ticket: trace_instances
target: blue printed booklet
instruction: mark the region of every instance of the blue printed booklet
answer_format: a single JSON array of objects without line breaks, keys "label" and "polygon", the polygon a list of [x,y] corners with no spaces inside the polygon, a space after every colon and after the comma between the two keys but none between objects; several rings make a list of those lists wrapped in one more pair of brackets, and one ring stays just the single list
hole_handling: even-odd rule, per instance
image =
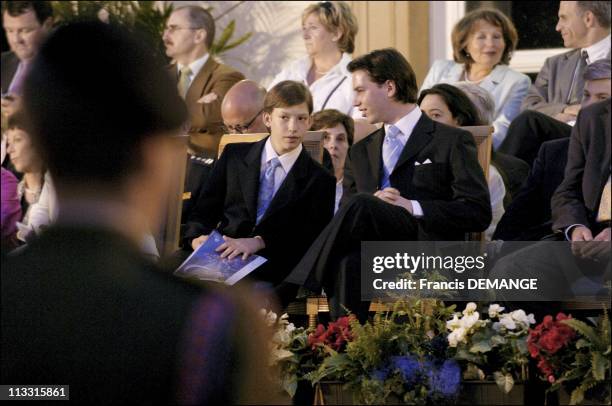
[{"label": "blue printed booklet", "polygon": [[220,257],[220,254],[214,250],[224,242],[222,235],[218,231],[214,231],[209,234],[208,239],[184,261],[174,273],[176,275],[181,277],[212,281],[224,283],[228,285],[232,285],[239,281],[267,261],[263,256],[251,255],[247,260],[243,260],[241,256],[236,257],[231,260]]}]

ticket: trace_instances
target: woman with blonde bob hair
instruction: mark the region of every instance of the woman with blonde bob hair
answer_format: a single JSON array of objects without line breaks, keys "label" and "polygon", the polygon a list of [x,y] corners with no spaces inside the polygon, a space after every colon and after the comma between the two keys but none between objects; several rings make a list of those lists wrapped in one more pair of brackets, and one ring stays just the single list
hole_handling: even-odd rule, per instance
[{"label": "woman with blonde bob hair", "polygon": [[326,109],[335,109],[354,118],[362,118],[358,110],[353,107],[353,95],[351,74],[347,69],[348,64],[352,59],[351,54],[354,50],[355,37],[359,28],[356,19],[347,3],[340,1],[326,1],[309,5],[302,14],[302,33],[307,56],[295,61],[281,71],[270,84],[269,88],[284,80],[292,80],[304,83],[309,89],[313,97],[314,107],[314,112]]},{"label": "woman with blonde bob hair", "polygon": [[508,65],[518,42],[518,36],[512,21],[500,11],[493,9],[477,9],[465,15],[454,27],[451,35],[454,61],[440,60],[434,62],[423,84],[422,89],[427,89],[439,83],[453,83],[464,81],[477,85],[488,91],[493,97],[495,104],[493,144],[495,149],[500,146],[506,135],[509,124],[519,114],[521,104],[527,93],[531,83],[529,77],[512,69]]}]

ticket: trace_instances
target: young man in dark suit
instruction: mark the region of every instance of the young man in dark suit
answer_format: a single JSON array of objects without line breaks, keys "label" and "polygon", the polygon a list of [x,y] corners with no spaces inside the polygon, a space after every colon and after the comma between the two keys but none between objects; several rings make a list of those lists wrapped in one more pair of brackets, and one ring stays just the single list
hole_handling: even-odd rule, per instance
[{"label": "young man in dark suit", "polygon": [[226,241],[219,249],[223,256],[233,257],[240,255],[247,257],[252,254],[257,254],[269,259],[264,265],[250,275],[254,278],[275,285],[284,279],[333,216],[335,189],[335,180],[331,174],[312,159],[302,145],[302,139],[311,125],[312,98],[307,88],[301,83],[285,80],[272,88],[265,97],[263,119],[271,135],[260,142],[232,144],[226,146],[199,198],[188,222],[184,247],[195,249],[205,241],[209,233],[216,229],[225,236]]},{"label": "young man in dark suit", "polygon": [[[57,221],[20,253],[2,262],[2,310],[1,383],[23,385],[44,383],[70,385],[70,400],[82,403],[176,403],[199,404],[266,403],[275,401],[266,395],[265,365],[267,344],[261,337],[255,305],[245,296],[238,298],[231,293],[179,281],[144,258],[139,247],[146,231],[158,225],[164,198],[170,189],[172,160],[182,152],[176,136],[186,116],[186,109],[169,77],[136,34],[103,22],[83,22],[61,26],[41,48],[25,83],[23,103],[29,118],[29,131],[44,155],[56,187],[59,210]],[[248,332],[248,338],[236,336],[237,332]]]},{"label": "young man in dark suit", "polygon": [[[331,300],[336,294],[346,298],[335,305],[332,314],[341,314],[340,305],[358,306],[360,292],[347,293],[338,280],[340,263],[359,250],[361,240],[462,240],[467,232],[485,230],[492,219],[486,179],[478,162],[475,143],[470,133],[435,122],[422,113],[416,104],[417,94],[416,78],[410,65],[401,54],[393,48],[374,51],[354,60],[347,66],[352,75],[356,106],[370,123],[384,123],[383,127],[351,147],[345,163],[342,201],[338,212],[331,223],[321,234],[287,280],[316,292],[323,286]],[[359,281],[359,267],[350,266],[344,271],[347,280]]]}]

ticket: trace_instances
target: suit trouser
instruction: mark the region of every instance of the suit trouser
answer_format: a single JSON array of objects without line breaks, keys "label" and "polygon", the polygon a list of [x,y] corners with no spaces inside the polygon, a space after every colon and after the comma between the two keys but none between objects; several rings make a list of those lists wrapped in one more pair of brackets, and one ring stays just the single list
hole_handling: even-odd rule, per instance
[{"label": "suit trouser", "polygon": [[[344,306],[359,307],[360,299],[360,255],[361,241],[391,241],[416,240],[418,235],[418,225],[416,219],[403,208],[389,204],[372,195],[363,193],[356,195],[340,208],[332,220],[315,241],[302,259],[287,278],[287,282],[303,286],[314,292],[319,292],[323,286],[329,298],[331,316],[336,317],[344,312]],[[359,310],[348,308],[355,313]]]},{"label": "suit trouser", "polygon": [[504,153],[520,158],[531,166],[537,155],[540,147],[543,142],[570,136],[572,127],[569,125],[537,111],[526,110],[520,114],[513,120],[508,129],[507,135],[498,151]]}]

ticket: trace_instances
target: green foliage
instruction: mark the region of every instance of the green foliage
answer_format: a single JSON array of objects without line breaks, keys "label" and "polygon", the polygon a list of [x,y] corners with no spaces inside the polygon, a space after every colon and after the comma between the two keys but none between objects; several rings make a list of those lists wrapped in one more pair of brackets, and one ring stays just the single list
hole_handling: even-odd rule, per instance
[{"label": "green foliage", "polygon": [[556,390],[562,385],[571,390],[570,404],[581,404],[585,398],[595,399],[609,403],[611,398],[609,385],[611,377],[611,348],[610,321],[607,312],[603,314],[593,326],[582,321],[574,319],[563,320],[562,322],[572,328],[582,337],[574,342],[575,353],[571,365],[567,367],[562,376],[550,390]]},{"label": "green foliage", "polygon": [[[155,51],[156,55],[160,60],[167,61],[165,54],[165,49],[162,38],[166,21],[174,9],[173,3],[163,1],[159,2],[149,1],[51,1],[57,24],[83,19],[95,19],[99,18],[100,13],[107,14],[109,22],[118,23],[142,32],[147,42]],[[209,50],[211,55],[219,55],[244,43],[252,36],[251,32],[233,40],[236,22],[232,20],[223,30]],[[239,2],[223,14],[217,17],[217,20],[245,2]]]}]

